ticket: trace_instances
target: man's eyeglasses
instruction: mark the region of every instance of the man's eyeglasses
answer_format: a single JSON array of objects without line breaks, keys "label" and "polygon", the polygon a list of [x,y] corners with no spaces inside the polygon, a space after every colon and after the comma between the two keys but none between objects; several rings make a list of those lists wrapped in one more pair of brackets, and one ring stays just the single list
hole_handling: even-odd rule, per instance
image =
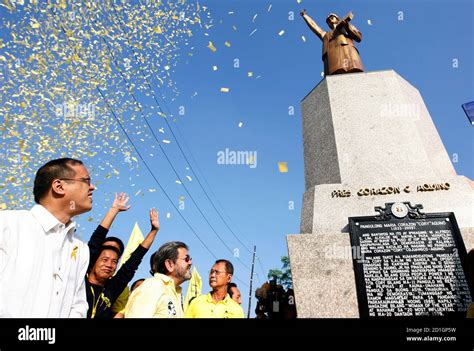
[{"label": "man's eyeglasses", "polygon": [[188,254],[187,256],[183,258],[178,258],[184,260],[185,262],[189,262],[193,260],[192,259]]},{"label": "man's eyeglasses", "polygon": [[87,184],[89,187],[91,184],[91,178],[80,178],[76,179],[68,178],[60,178],[60,180],[73,181],[78,181],[83,182]]},{"label": "man's eyeglasses", "polygon": [[212,275],[214,273],[217,275],[223,273],[227,273],[226,271],[210,270],[209,275]]}]

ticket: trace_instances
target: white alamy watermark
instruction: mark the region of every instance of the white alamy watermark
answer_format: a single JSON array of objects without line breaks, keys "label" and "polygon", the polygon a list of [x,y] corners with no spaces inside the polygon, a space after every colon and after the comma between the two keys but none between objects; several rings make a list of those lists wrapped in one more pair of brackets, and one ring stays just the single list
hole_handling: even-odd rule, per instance
[{"label": "white alamy watermark", "polygon": [[387,104],[382,104],[380,112],[380,117],[387,118],[410,118],[414,120],[418,120],[421,115],[421,110],[420,105],[415,103],[411,104],[410,103],[406,104],[400,103],[385,103]]},{"label": "white alamy watermark", "polygon": [[251,168],[257,168],[257,151],[244,151],[240,150],[236,151],[227,149],[217,152],[217,164],[222,165],[247,165]]},{"label": "white alamy watermark", "polygon": [[55,344],[55,328],[40,328],[30,327],[27,325],[23,328],[18,328],[18,341],[46,341],[50,344]]},{"label": "white alamy watermark", "polygon": [[361,251],[360,246],[341,246],[334,244],[325,248],[325,259],[333,259],[352,260],[354,257],[360,264],[365,260],[364,255]]},{"label": "white alamy watermark", "polygon": [[56,104],[55,109],[55,113],[57,117],[70,118],[78,118],[95,117],[95,104],[90,103],[86,104],[83,104],[71,102],[64,102],[61,104]]}]

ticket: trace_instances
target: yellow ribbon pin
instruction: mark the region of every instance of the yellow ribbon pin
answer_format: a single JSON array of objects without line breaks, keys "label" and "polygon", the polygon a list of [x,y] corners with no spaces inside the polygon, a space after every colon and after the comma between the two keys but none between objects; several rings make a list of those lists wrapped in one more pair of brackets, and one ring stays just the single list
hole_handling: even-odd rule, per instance
[{"label": "yellow ribbon pin", "polygon": [[71,254],[71,259],[72,257],[75,261],[77,258],[76,256],[78,251],[78,246],[75,246],[72,251]]}]

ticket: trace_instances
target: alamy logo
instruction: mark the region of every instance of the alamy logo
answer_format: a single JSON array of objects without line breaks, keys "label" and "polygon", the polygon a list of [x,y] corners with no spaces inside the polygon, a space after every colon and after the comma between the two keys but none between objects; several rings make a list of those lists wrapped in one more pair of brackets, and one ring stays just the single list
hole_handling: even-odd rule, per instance
[{"label": "alamy logo", "polygon": [[230,150],[227,148],[223,151],[219,151],[217,154],[217,164],[222,165],[247,165],[251,168],[257,168],[257,151],[236,151]]},{"label": "alamy logo", "polygon": [[55,328],[37,328],[27,326],[18,330],[18,341],[46,341],[50,344],[55,344]]}]

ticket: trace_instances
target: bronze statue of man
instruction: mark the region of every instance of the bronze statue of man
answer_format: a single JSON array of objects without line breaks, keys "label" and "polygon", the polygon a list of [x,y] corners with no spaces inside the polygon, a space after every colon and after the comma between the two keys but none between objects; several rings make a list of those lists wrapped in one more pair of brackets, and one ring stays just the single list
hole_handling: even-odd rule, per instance
[{"label": "bronze statue of man", "polygon": [[306,14],[306,10],[303,10],[300,14],[313,32],[323,41],[322,58],[324,65],[324,75],[331,75],[344,73],[363,72],[364,70],[358,51],[352,40],[359,42],[362,40],[362,34],[356,27],[349,23],[353,17],[351,12],[342,20],[334,13],[329,14],[326,21],[331,30],[327,32],[320,28],[313,19]]}]

